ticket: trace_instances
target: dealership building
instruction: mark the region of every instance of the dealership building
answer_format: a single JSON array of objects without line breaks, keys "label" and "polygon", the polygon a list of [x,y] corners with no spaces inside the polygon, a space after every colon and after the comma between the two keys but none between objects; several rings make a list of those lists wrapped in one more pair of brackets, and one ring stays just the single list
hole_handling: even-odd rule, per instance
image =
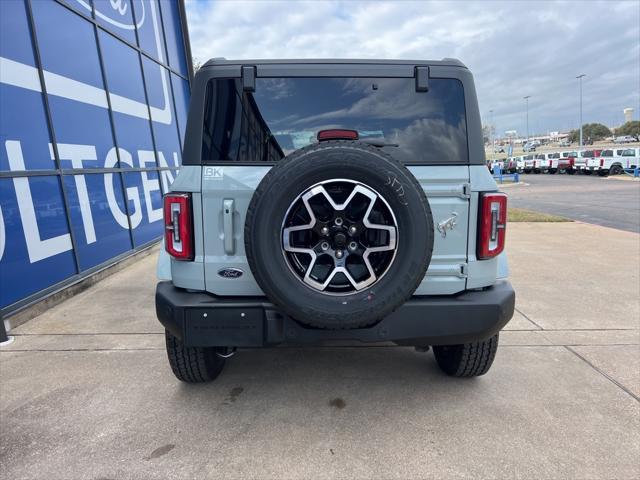
[{"label": "dealership building", "polygon": [[0,314],[5,319],[37,302],[158,242],[162,232],[162,194],[167,191],[179,167],[193,72],[183,0],[4,0],[0,2]]}]

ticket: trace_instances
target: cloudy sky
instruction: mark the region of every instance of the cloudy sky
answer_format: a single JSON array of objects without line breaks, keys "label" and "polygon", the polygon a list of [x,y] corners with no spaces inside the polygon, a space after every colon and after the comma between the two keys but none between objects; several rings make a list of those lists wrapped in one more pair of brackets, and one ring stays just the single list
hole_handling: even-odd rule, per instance
[{"label": "cloudy sky", "polygon": [[610,126],[623,123],[623,107],[634,107],[634,119],[640,118],[640,1],[607,2],[587,1],[552,2],[517,1],[503,2],[426,2],[294,1],[274,2],[265,0],[248,2],[227,0],[219,1],[187,0],[187,10],[193,56],[202,62],[214,56],[234,59],[275,58],[370,58],[439,59],[452,56],[461,60],[474,72],[483,119],[488,122],[491,109],[498,133],[513,129],[525,134],[525,95],[529,95],[529,120],[531,133],[577,128],[579,120],[578,74],[587,74],[583,81],[583,122],[600,122]]}]

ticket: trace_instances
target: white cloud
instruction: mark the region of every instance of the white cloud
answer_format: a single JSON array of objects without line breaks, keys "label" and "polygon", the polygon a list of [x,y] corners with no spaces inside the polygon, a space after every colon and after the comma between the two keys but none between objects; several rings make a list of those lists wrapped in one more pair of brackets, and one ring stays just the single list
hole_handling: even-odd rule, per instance
[{"label": "white cloud", "polygon": [[630,106],[636,109],[636,119],[640,114],[640,2],[538,2],[528,1],[506,2],[430,2],[290,1],[280,2],[258,1],[187,1],[187,9],[193,54],[201,62],[213,57],[249,59],[262,58],[391,58],[438,59],[452,56],[463,61],[474,72],[482,116],[493,108],[498,131],[514,129],[525,133],[524,95],[531,95],[529,106],[530,130],[539,132],[575,128],[578,123],[578,86],[575,75],[586,73],[583,85],[584,122],[598,121],[610,125],[622,122],[622,108]]}]

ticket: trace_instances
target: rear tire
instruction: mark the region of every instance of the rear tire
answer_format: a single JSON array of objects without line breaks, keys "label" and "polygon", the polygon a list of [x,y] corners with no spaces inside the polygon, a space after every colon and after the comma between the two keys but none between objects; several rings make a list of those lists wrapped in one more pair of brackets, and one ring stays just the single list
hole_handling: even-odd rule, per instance
[{"label": "rear tire", "polygon": [[174,374],[179,380],[189,383],[199,383],[211,381],[218,377],[222,370],[225,364],[225,359],[217,355],[219,348],[211,347],[185,347],[183,343],[176,337],[166,330],[165,331],[166,349],[170,365]]},{"label": "rear tire", "polygon": [[609,171],[609,175],[617,175],[622,173],[623,171],[622,167],[619,165],[613,165]]},{"label": "rear tire", "polygon": [[604,177],[608,176],[609,172],[608,170],[598,170],[598,176]]},{"label": "rear tire", "polygon": [[550,174],[556,174],[557,170],[558,169],[553,168],[551,169],[549,169],[548,172]]},{"label": "rear tire", "polygon": [[566,169],[565,172],[566,174],[573,175],[577,172],[576,171],[575,169]]},{"label": "rear tire", "polygon": [[444,346],[434,346],[433,349],[435,357],[439,367],[445,374],[455,377],[473,377],[486,374],[489,370],[494,360],[497,351],[499,334],[497,334],[492,337],[483,341],[456,345]]}]

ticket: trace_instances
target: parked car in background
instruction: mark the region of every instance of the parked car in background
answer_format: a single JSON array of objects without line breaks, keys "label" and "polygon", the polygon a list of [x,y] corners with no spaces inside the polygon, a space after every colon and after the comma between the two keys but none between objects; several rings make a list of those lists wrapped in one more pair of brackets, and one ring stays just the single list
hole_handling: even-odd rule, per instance
[{"label": "parked car in background", "polygon": [[525,155],[527,156],[523,156],[523,171],[526,175],[530,173],[534,170],[535,166],[535,160],[534,155]]},{"label": "parked car in background", "polygon": [[503,169],[503,160],[501,159],[495,159],[488,162],[488,166],[489,170],[493,175],[497,172],[497,168]]},{"label": "parked car in background", "polygon": [[513,157],[509,157],[508,160],[508,165],[505,167],[508,169],[509,173],[521,173],[522,171],[523,164],[522,163],[522,156],[517,156]]},{"label": "parked car in background", "polygon": [[559,151],[554,153],[544,153],[545,158],[544,162],[548,172],[552,174],[557,173],[558,169],[558,160],[560,159],[560,155]]},{"label": "parked car in background", "polygon": [[601,176],[621,174],[625,169],[638,167],[639,148],[629,148],[627,149],[612,149],[602,150],[599,155],[589,159],[587,165],[588,171],[596,171]]},{"label": "parked car in background", "polygon": [[631,143],[637,141],[636,138],[630,135],[626,135],[622,136],[619,136],[614,139],[614,143]]},{"label": "parked car in background", "polygon": [[551,159],[551,163],[549,166],[549,173],[563,172],[571,175],[575,173],[574,166],[576,159],[575,155],[571,156],[569,155],[565,156],[560,152],[558,152],[549,154],[549,158]]},{"label": "parked car in background", "polygon": [[523,149],[524,152],[531,152],[536,150],[536,146],[538,145],[534,145],[533,142],[528,142],[524,144]]},{"label": "parked car in background", "polygon": [[534,155],[534,167],[533,172],[536,174],[545,173],[549,171],[550,165],[550,160],[548,156],[550,154],[543,153]]},{"label": "parked car in background", "polygon": [[565,139],[563,140],[561,140],[558,145],[561,147],[567,147],[571,146],[571,142],[569,140]]},{"label": "parked car in background", "polygon": [[578,164],[578,151],[563,151],[559,153],[562,160],[570,163],[570,166],[564,171],[568,174],[574,174],[581,169]]},{"label": "parked car in background", "polygon": [[640,166],[640,148],[637,147],[635,148],[624,149],[621,155],[622,159],[622,164],[623,168],[627,169],[631,169],[636,168]]},{"label": "parked car in background", "polygon": [[588,175],[593,171],[587,168],[587,164],[588,160],[593,158],[599,156],[601,151],[599,148],[595,150],[584,150],[576,152],[570,152],[574,154],[574,168],[575,170]]}]

